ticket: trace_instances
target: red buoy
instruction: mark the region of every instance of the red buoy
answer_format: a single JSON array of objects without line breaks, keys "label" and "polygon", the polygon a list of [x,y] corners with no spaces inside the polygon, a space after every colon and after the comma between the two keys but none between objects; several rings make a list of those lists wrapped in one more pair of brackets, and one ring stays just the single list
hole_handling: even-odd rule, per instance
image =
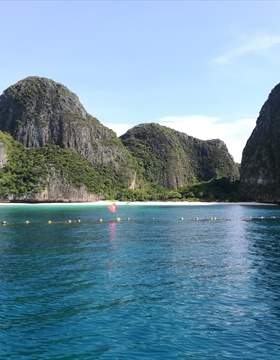
[{"label": "red buoy", "polygon": [[108,207],[108,209],[111,213],[115,213],[117,211],[117,207],[115,203],[110,204]]}]

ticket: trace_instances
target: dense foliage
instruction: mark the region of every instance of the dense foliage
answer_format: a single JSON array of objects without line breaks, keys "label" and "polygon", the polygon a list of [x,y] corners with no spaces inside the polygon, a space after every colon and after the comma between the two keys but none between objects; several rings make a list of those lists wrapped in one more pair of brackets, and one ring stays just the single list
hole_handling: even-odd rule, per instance
[{"label": "dense foliage", "polygon": [[239,188],[239,181],[232,182],[228,179],[222,178],[220,179],[213,179],[207,182],[203,182],[191,185],[175,190],[171,190],[161,187],[151,187],[147,189],[137,190],[127,190],[117,193],[117,199],[125,201],[147,201],[151,200],[166,201],[166,200],[173,201],[240,201]]},{"label": "dense foliage", "polygon": [[219,179],[213,179],[207,182],[203,182],[189,186],[185,187],[180,190],[180,195],[181,194],[183,198],[190,199],[195,199],[207,201],[240,201],[239,188],[239,181],[233,182],[226,178],[221,178]]},{"label": "dense foliage", "polygon": [[37,192],[44,186],[47,175],[47,169],[43,154],[33,149],[27,149],[18,142],[14,140],[10,135],[0,132],[0,140],[5,146],[8,158],[8,162],[4,168],[0,171],[0,196],[3,198],[18,196],[27,195],[33,192]]},{"label": "dense foliage", "polygon": [[47,183],[49,177],[55,176],[64,178],[75,187],[85,185],[89,192],[96,194],[101,194],[105,197],[114,197],[116,190],[125,188],[126,184],[124,183],[125,179],[118,178],[113,169],[108,168],[104,169],[95,170],[91,164],[79,154],[69,149],[63,149],[58,146],[50,145],[40,148],[34,149],[26,148],[6,133],[0,132],[0,140],[5,146],[8,158],[8,162],[0,172],[0,196],[3,198],[12,198],[24,196],[27,197],[32,194],[35,194],[43,190]]},{"label": "dense foliage", "polygon": [[[0,97],[0,130],[8,133],[27,148],[45,148],[44,154],[48,153],[47,160],[51,157],[52,162],[59,166],[63,163],[64,169],[74,183],[86,182],[88,189],[104,192],[105,187],[110,193],[112,188],[129,187],[134,179],[139,167],[136,161],[117,136],[112,130],[104,126],[94,117],[88,114],[76,95],[64,86],[50,79],[34,76],[29,76],[6,89]],[[68,165],[66,159],[71,157],[72,153],[75,164]],[[93,168],[89,168],[90,165],[75,154],[79,154],[91,164]],[[62,150],[57,148],[50,149],[48,145],[58,145]],[[81,166],[81,175],[75,170]],[[73,152],[63,152],[66,148]]]},{"label": "dense foliage", "polygon": [[111,130],[103,125],[95,118],[88,114],[76,95],[64,86],[50,79],[34,76],[30,76],[9,87],[0,97],[0,130],[8,133],[0,133],[0,197],[13,200],[48,201],[88,201],[105,198],[131,201],[136,200],[227,199],[235,198],[235,187],[229,180],[227,185],[222,182],[216,183],[209,180],[224,177],[233,181],[239,177],[239,171],[224,143],[218,139],[203,141],[158,124],[142,124],[131,129],[120,138]]},{"label": "dense foliage", "polygon": [[145,177],[153,184],[158,185],[171,189],[177,189],[188,184],[212,180],[210,179],[225,177],[234,181],[238,179],[239,175],[238,166],[234,162],[227,149],[226,145],[218,139],[205,141],[200,140],[161,125],[152,123],[153,124],[141,124],[129,130],[121,138],[124,144],[137,160],[141,168]]},{"label": "dense foliage", "polygon": [[182,200],[229,201],[239,201],[239,182],[232,182],[228,179],[224,178],[194,184],[175,190],[171,190],[160,186],[156,186],[143,182],[141,188],[130,190],[127,187],[127,179],[114,172],[114,168],[107,167],[96,169],[85,159],[77,153],[69,149],[64,149],[58,146],[50,145],[38,149],[26,148],[6,133],[0,132],[0,140],[5,146],[7,152],[8,162],[0,172],[0,194],[1,198],[19,198],[23,196],[27,197],[43,190],[51,176],[63,177],[71,184],[75,187],[85,186],[90,193],[100,194],[105,198],[116,199],[126,201],[144,201],[155,200],[162,201],[169,200],[178,201]]}]

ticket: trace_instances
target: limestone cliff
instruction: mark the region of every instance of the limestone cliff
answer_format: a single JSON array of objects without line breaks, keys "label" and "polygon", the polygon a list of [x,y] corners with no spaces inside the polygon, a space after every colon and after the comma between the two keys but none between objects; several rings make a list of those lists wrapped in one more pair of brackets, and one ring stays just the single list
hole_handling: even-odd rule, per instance
[{"label": "limestone cliff", "polygon": [[64,149],[54,145],[48,145],[42,148],[31,149],[27,148],[7,134],[0,131],[0,200],[23,201],[92,201],[105,198],[112,191],[117,187],[113,179],[108,178],[95,170],[90,162],[77,153],[70,149]]},{"label": "limestone cliff", "polygon": [[48,175],[41,189],[37,192],[31,192],[27,194],[15,196],[11,195],[9,197],[10,200],[17,201],[40,202],[86,202],[95,201],[99,200],[104,199],[104,194],[97,194],[91,193],[88,189],[84,184],[80,185],[75,185],[70,182],[62,173],[52,168],[49,168]]},{"label": "limestone cliff", "polygon": [[251,200],[267,202],[280,202],[280,140],[280,84],[278,84],[271,92],[267,100],[261,109],[256,125],[243,151],[241,167],[241,192],[244,198]]},{"label": "limestone cliff", "polygon": [[138,161],[146,178],[153,183],[169,188],[178,188],[191,183],[224,177],[233,180],[239,179],[239,171],[227,149],[226,145],[219,139],[204,141],[195,138],[163,126],[154,123],[139,125],[131,129],[125,134],[121,138],[124,144]]},{"label": "limestone cliff", "polygon": [[4,142],[0,141],[0,169],[2,169],[6,164],[8,160],[7,157],[7,152]]},{"label": "limestone cliff", "polygon": [[77,96],[62,85],[52,80],[39,77],[29,77],[9,87],[0,97],[0,130],[10,133],[16,139],[29,148],[41,148],[48,144],[56,145],[74,150],[88,160],[97,171],[106,172],[113,177],[118,177],[128,188],[135,179],[136,168],[134,160],[113,131],[105,127],[95,118],[88,114],[80,102]]},{"label": "limestone cliff", "polygon": [[101,124],[98,120],[87,113],[76,95],[62,85],[52,80],[39,77],[29,77],[9,87],[0,97],[0,199],[19,201],[91,201],[105,198],[138,196],[144,199],[158,192],[165,194],[166,189],[161,189],[159,185],[165,188],[176,189],[187,185],[218,178],[237,179],[239,175],[238,169],[223,142],[219,140],[202,141],[171,129],[155,124],[147,124],[134,127],[119,139],[114,132]]}]

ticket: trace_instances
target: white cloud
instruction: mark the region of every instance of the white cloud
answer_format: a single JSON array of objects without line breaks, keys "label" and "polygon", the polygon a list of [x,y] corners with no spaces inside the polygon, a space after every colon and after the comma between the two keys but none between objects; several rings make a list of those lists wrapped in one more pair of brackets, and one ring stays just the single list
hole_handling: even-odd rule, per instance
[{"label": "white cloud", "polygon": [[214,58],[214,62],[220,64],[227,64],[237,58],[254,53],[259,53],[263,51],[263,50],[267,50],[280,44],[280,36],[276,35],[262,34],[249,38],[246,42],[239,46],[228,51],[223,54]]},{"label": "white cloud", "polygon": [[103,124],[114,131],[115,131],[118,136],[119,136],[123,135],[127,130],[138,124],[128,123],[117,123],[102,121]]},{"label": "white cloud", "polygon": [[[226,122],[217,117],[198,115],[191,115],[189,116],[169,116],[163,117],[153,122],[172,128],[203,140],[218,138],[224,141],[228,147],[229,151],[237,162],[241,162],[242,151],[255,125],[255,118],[245,118],[237,119],[236,121]],[[107,123],[106,125],[115,131],[118,135],[122,135],[130,128],[135,125],[123,123]]]},{"label": "white cloud", "polygon": [[186,133],[189,135],[199,138],[203,140],[218,138],[225,142],[230,152],[236,161],[240,163],[243,148],[255,125],[255,118],[243,118],[230,122],[223,122],[219,117],[213,117],[196,115],[194,116],[169,117],[161,118],[160,123],[164,125]]},{"label": "white cloud", "polygon": [[117,133],[118,136],[120,136],[124,134],[125,132],[137,124],[121,123],[108,123],[104,121],[102,121],[103,124]]}]

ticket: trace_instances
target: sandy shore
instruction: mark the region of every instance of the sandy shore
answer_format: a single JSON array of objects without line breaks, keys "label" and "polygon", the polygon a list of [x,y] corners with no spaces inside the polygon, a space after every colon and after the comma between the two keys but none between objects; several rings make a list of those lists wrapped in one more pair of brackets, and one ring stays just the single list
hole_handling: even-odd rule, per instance
[{"label": "sandy shore", "polygon": [[149,201],[137,202],[113,201],[105,200],[107,201],[87,202],[71,202],[65,203],[61,202],[51,203],[22,203],[0,202],[0,206],[107,206],[113,203],[119,206],[207,206],[228,205],[259,206],[276,205],[268,203],[248,202],[202,202],[196,201],[198,202],[182,201]]}]

